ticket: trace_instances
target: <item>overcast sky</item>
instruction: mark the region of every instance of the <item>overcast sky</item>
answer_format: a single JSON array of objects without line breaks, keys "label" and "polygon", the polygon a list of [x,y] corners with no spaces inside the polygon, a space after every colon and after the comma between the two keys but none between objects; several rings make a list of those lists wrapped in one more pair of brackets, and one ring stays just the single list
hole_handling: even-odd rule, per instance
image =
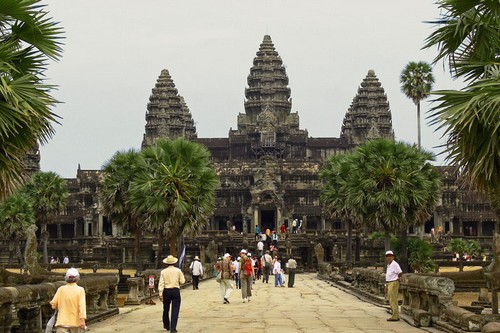
[{"label": "overcast sky", "polygon": [[[423,22],[439,17],[439,10],[432,0],[368,0],[346,1],[333,0],[231,1],[213,0],[152,1],[110,0],[44,0],[51,15],[65,29],[64,54],[59,62],[50,64],[47,74],[48,82],[59,87],[53,94],[61,103],[54,110],[62,119],[52,140],[41,148],[41,166],[43,171],[54,171],[66,178],[75,178],[79,162],[82,169],[99,169],[116,151],[140,147],[145,125],[145,113],[150,94],[162,69],[168,69],[181,96],[185,98],[201,138],[227,137],[230,128],[237,128],[237,113],[244,113],[244,91],[252,62],[265,35],[269,34],[286,67],[293,105],[291,111],[299,113],[301,129],[307,129],[310,137],[339,137],[343,118],[368,70],[373,69],[386,92],[392,112],[393,126],[397,140],[413,143],[417,141],[416,106],[400,92],[399,73],[409,61],[432,61],[437,50],[421,50],[425,39],[436,27]],[[462,84],[451,79],[440,62],[434,69],[435,89],[460,89]],[[436,147],[445,141],[422,119],[422,146],[436,153],[440,152]],[[423,113],[429,108],[428,101],[422,104]],[[437,156],[437,164],[443,164],[444,156]]]}]

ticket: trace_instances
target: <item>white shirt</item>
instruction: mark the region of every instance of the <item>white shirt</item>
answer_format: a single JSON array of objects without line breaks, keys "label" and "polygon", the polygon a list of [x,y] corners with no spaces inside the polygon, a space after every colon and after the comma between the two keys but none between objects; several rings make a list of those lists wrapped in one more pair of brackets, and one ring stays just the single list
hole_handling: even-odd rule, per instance
[{"label": "white shirt", "polygon": [[401,273],[402,273],[402,271],[398,263],[394,260],[389,264],[387,265],[386,276],[386,282],[388,282],[395,281],[399,279],[398,274]]},{"label": "white shirt", "polygon": [[275,263],[274,262],[274,266],[273,273],[276,274],[280,274],[281,272],[281,264],[277,259]]},{"label": "white shirt", "polygon": [[196,276],[200,276],[203,275],[203,266],[200,261],[196,260],[195,260],[191,263],[190,268],[192,271],[192,275]]},{"label": "white shirt", "polygon": [[259,241],[257,244],[257,248],[259,251],[263,251],[264,247],[264,245],[262,241]]},{"label": "white shirt", "polygon": [[234,260],[236,261],[233,261],[234,271],[235,273],[239,272],[239,268],[240,264],[238,260]]}]

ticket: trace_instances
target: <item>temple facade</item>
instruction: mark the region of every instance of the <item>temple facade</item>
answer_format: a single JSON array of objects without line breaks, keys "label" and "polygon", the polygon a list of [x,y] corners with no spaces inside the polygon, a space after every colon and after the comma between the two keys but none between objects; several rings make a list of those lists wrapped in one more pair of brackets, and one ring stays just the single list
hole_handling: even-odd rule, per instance
[{"label": "temple facade", "polygon": [[[244,112],[237,114],[237,128],[229,130],[228,138],[199,138],[191,112],[176,87],[167,69],[162,70],[153,89],[147,105],[145,132],[141,142],[143,148],[153,144],[160,138],[172,138],[185,137],[206,147],[211,153],[213,165],[220,179],[220,186],[217,190],[216,208],[206,230],[224,230],[234,227],[239,232],[253,232],[255,226],[265,229],[278,229],[282,223],[289,227],[292,220],[302,221],[302,229],[310,231],[341,230],[345,228],[342,222],[328,218],[320,200],[321,184],[318,173],[327,157],[332,155],[345,153],[370,139],[383,138],[394,139],[390,106],[382,85],[373,70],[368,70],[366,77],[360,79],[360,85],[343,119],[339,137],[311,137],[306,129],[301,129],[298,112],[292,112],[292,101],[286,68],[269,35],[264,37],[251,66],[245,91]],[[98,198],[100,170],[82,170],[78,167],[76,179],[67,179],[70,195],[65,212],[59,217],[57,223],[47,226],[52,239],[90,237],[97,241],[111,242],[112,236],[119,236],[123,234],[102,212]],[[459,174],[450,167],[439,167],[443,177],[443,189],[442,200],[431,219],[426,224],[426,231],[441,225],[444,231],[455,235],[470,236],[490,235],[499,230],[495,215],[485,198],[458,186],[460,179]]]}]

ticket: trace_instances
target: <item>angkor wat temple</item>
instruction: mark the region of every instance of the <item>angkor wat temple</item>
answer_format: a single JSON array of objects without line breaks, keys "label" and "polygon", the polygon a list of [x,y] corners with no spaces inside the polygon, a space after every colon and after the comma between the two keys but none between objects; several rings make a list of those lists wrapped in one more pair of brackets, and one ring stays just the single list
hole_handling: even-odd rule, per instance
[{"label": "angkor wat temple", "polygon": [[[270,36],[265,36],[255,56],[247,80],[248,86],[245,90],[244,113],[237,114],[237,128],[229,130],[228,138],[198,138],[194,120],[183,98],[178,93],[173,80],[166,69],[162,70],[153,89],[147,105],[145,132],[142,141],[142,148],[152,144],[159,138],[171,138],[184,137],[204,145],[211,152],[213,164],[220,178],[220,187],[217,191],[216,208],[207,228],[207,234],[214,230],[225,230],[234,225],[238,232],[252,232],[257,224],[262,229],[276,229],[283,223],[288,226],[293,219],[303,220],[303,229],[318,234],[325,230],[346,230],[343,223],[328,217],[319,200],[321,184],[317,173],[328,156],[346,152],[370,139],[381,138],[394,138],[389,102],[382,86],[373,70],[368,70],[366,77],[362,79],[354,98],[344,117],[339,137],[312,138],[307,131],[300,128],[299,114],[292,111],[291,92],[288,86],[288,77],[282,60],[275,48]],[[78,167],[76,178],[67,179],[70,193],[67,209],[55,224],[47,226],[54,249],[60,244],[66,244],[69,239],[87,239],[86,248],[82,249],[81,258],[92,247],[125,246],[121,239],[122,230],[114,227],[113,222],[101,213],[98,197],[100,170],[82,170]],[[459,187],[459,175],[451,167],[439,167],[443,176],[442,200],[433,217],[426,224],[425,231],[442,225],[444,232],[456,235],[471,236],[488,236],[499,230],[495,215],[485,198]]]}]

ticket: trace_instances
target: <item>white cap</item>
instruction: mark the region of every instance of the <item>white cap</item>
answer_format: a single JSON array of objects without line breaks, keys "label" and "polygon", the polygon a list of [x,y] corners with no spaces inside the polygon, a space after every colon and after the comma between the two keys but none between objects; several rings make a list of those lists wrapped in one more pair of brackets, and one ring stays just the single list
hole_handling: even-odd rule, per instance
[{"label": "white cap", "polygon": [[244,249],[243,249],[239,252],[242,253],[246,254],[248,252]]},{"label": "white cap", "polygon": [[394,256],[394,255],[393,251],[389,250],[385,252],[387,253],[384,255],[388,256],[389,255]]},{"label": "white cap", "polygon": [[79,271],[75,268],[69,268],[66,273],[65,278],[65,279],[74,278],[79,278],[80,276]]},{"label": "white cap", "polygon": [[238,262],[240,259],[241,261],[241,257],[237,257]]},{"label": "white cap", "polygon": [[224,258],[230,257],[230,254],[228,253],[227,252],[224,256]]},{"label": "white cap", "polygon": [[251,256],[251,255],[250,251],[247,255],[250,256]]}]

